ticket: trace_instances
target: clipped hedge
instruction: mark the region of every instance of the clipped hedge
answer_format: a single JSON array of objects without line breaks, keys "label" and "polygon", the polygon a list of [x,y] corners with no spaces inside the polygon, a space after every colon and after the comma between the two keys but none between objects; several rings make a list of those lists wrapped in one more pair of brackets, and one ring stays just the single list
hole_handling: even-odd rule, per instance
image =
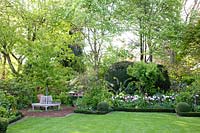
[{"label": "clipped hedge", "polygon": [[101,115],[109,113],[111,111],[97,111],[83,110],[77,109],[73,111],[75,112],[73,113],[77,113],[90,114],[97,114]]},{"label": "clipped hedge", "polygon": [[129,108],[113,108],[112,110],[106,111],[96,111],[82,110],[78,109],[74,110],[74,113],[78,113],[89,114],[102,114],[100,115],[106,114],[112,111],[117,111],[132,112],[162,112],[175,113],[175,109],[171,108],[172,109],[166,108],[168,109],[155,109],[151,108],[143,109],[139,108],[141,109]]},{"label": "clipped hedge", "polygon": [[157,108],[159,109],[155,108],[157,109],[153,108],[147,108],[141,109],[143,108],[136,108],[138,109],[134,108],[115,108],[112,110],[116,111],[120,111],[131,112],[162,112],[175,113],[175,109],[171,108],[172,109],[166,108],[167,109],[161,108]]},{"label": "clipped hedge", "polygon": [[177,113],[179,116],[190,117],[200,117],[200,112],[177,112]]},{"label": "clipped hedge", "polygon": [[6,133],[7,128],[9,123],[8,119],[0,117],[0,133]]}]

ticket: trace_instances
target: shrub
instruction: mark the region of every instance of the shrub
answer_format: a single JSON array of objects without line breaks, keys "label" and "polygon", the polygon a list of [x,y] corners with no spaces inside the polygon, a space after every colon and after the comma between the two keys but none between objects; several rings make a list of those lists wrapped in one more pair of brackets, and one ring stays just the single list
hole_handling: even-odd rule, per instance
[{"label": "shrub", "polygon": [[113,86],[112,85],[113,90],[117,92],[119,90],[120,86],[120,84],[118,83],[120,83],[124,84],[125,88],[127,86],[129,82],[127,82],[125,83],[126,80],[132,77],[127,74],[127,69],[129,65],[133,65],[133,62],[126,61],[122,61],[120,62],[114,63],[108,70],[105,75],[105,80],[112,84]]},{"label": "shrub", "polygon": [[79,98],[77,101],[77,106],[80,110],[81,109],[96,110],[97,108],[97,104],[101,102],[101,101],[105,101],[109,103],[110,102],[111,94],[109,93],[106,85],[105,82],[100,81],[96,81],[96,82],[91,83],[88,89],[87,90],[84,94],[83,98]]},{"label": "shrub", "polygon": [[195,112],[199,112],[200,114],[200,105],[196,105],[195,107],[194,105],[194,110]]},{"label": "shrub", "polygon": [[73,101],[71,100],[73,100],[71,96],[69,96],[69,94],[65,92],[61,92],[59,96],[58,97],[61,101],[62,104],[71,105],[73,104]]},{"label": "shrub", "polygon": [[[166,92],[167,91],[170,89],[170,82],[167,70],[164,67],[164,66],[151,63],[148,64],[143,62],[139,62],[135,63],[127,61],[121,61],[123,62],[118,62],[114,64],[110,67],[105,75],[105,80],[106,80],[113,85],[112,87],[115,92],[119,92],[119,88],[121,89],[123,86],[123,90],[121,91],[124,91],[129,94],[134,94],[135,90],[141,87],[143,93],[148,92],[149,94],[151,93],[153,94],[158,91],[158,88]],[[154,88],[154,90],[151,89]]]},{"label": "shrub", "polygon": [[193,103],[193,97],[190,91],[191,90],[183,90],[185,91],[181,91],[176,97],[176,103],[185,102],[189,104],[190,105],[194,104]]},{"label": "shrub", "polygon": [[7,119],[5,118],[0,117],[0,133],[6,133],[6,132],[8,125],[9,124]]},{"label": "shrub", "polygon": [[13,115],[8,118],[9,124],[17,121],[23,117],[23,114],[22,113],[18,111],[19,112],[17,112]]},{"label": "shrub", "polygon": [[162,74],[158,75],[158,78],[155,84],[155,87],[158,88],[158,87],[165,91],[165,92],[169,90],[170,88],[171,82],[170,84],[170,79],[168,73],[168,72],[163,65],[159,65],[159,63],[157,66],[159,70],[161,73]]},{"label": "shrub", "polygon": [[191,108],[189,104],[185,102],[181,102],[177,104],[176,108],[176,112],[187,112],[191,111]]},{"label": "shrub", "polygon": [[179,94],[176,98],[176,103],[183,102],[185,102],[189,104],[190,105],[196,104],[199,105],[200,103],[200,98],[199,100],[200,92],[200,77],[197,77],[194,82],[190,85],[189,86],[185,86],[179,93]]},{"label": "shrub", "polygon": [[97,109],[99,111],[107,111],[105,112],[109,111],[109,104],[106,102],[100,102],[99,104],[98,102]]},{"label": "shrub", "polygon": [[[159,91],[161,89],[165,89],[163,90],[169,89],[169,86],[171,85],[164,85],[165,83],[166,81],[169,82],[169,78],[168,75],[164,69],[164,68],[160,66],[162,65],[158,65],[153,63],[147,63],[149,64],[142,62],[138,62],[133,65],[134,66],[129,66],[127,69],[127,73],[131,76],[137,80],[133,81],[136,85],[137,88],[144,94],[144,93],[148,93],[148,94],[152,95]],[[168,83],[166,83],[166,84],[170,84]]]},{"label": "shrub", "polygon": [[7,92],[8,95],[9,93],[11,97],[11,94],[13,98],[9,100],[15,99],[13,100],[15,103],[16,104],[11,104],[17,106],[14,108],[18,108],[18,109],[26,107],[31,104],[31,101],[33,97],[33,90],[32,92],[33,88],[31,87],[32,86],[26,83],[23,83],[23,81],[16,79],[11,79],[13,80],[4,81],[4,86],[3,90]]},{"label": "shrub", "polygon": [[9,116],[9,112],[6,110],[7,109],[1,106],[0,107],[0,117],[8,118]]},{"label": "shrub", "polygon": [[14,114],[15,114],[17,105],[16,103],[16,99],[8,93],[5,91],[1,91],[0,89],[0,117],[5,117],[7,118]]}]

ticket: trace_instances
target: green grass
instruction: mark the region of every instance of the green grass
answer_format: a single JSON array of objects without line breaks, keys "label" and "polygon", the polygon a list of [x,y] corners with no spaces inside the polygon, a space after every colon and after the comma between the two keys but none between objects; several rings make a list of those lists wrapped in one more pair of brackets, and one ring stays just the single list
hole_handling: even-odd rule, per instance
[{"label": "green grass", "polygon": [[126,112],[113,112],[106,115],[94,115],[74,114],[67,117],[47,118],[35,118],[33,117],[27,118],[19,122],[8,127],[8,133],[157,133],[172,133],[170,132],[177,133],[200,133],[200,118],[183,117],[179,117],[175,114],[165,113],[148,113]]}]

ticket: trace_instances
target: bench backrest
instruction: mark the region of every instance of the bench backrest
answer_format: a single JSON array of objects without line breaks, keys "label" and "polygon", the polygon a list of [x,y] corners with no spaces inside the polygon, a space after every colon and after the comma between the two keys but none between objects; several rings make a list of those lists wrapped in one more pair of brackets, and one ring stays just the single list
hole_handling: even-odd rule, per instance
[{"label": "bench backrest", "polygon": [[52,101],[52,96],[41,96],[40,100],[40,104],[51,104],[53,100]]}]

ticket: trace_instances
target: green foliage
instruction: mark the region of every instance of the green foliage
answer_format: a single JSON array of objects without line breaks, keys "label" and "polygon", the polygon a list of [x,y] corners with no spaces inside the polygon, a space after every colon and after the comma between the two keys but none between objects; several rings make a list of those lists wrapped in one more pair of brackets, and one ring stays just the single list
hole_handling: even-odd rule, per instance
[{"label": "green foliage", "polygon": [[105,112],[109,111],[109,104],[106,102],[100,102],[99,104],[98,102],[97,109],[99,111],[107,111]]},{"label": "green foliage", "polygon": [[159,87],[162,91],[167,92],[170,88],[171,82],[170,84],[170,79],[168,73],[168,72],[165,66],[161,65],[158,64],[157,66],[160,72],[161,72],[159,76],[158,77],[157,82],[156,80],[155,87],[158,88]]},{"label": "green foliage", "polygon": [[[72,69],[78,72],[80,72],[80,73],[85,71],[85,65],[83,61],[83,55],[82,50],[83,48],[81,46],[77,45],[70,45],[69,48],[68,48],[64,50],[64,48],[60,48],[63,50],[59,53],[61,54],[57,57],[62,57],[60,61],[59,62],[65,67],[69,67],[74,68]],[[72,51],[75,56],[70,56],[71,53]],[[70,54],[69,53],[70,50]]]},{"label": "green foliage", "polygon": [[177,104],[176,108],[176,112],[187,112],[191,111],[191,107],[188,103],[184,102],[181,102]]},{"label": "green foliage", "polygon": [[133,65],[133,62],[125,61],[120,61],[122,62],[118,62],[113,64],[112,65],[108,70],[105,75],[105,80],[109,82],[110,83],[112,88],[113,88],[114,92],[119,92],[119,89],[123,87],[128,85],[128,83],[127,79],[131,78],[132,77],[127,74],[127,69],[129,65]]},{"label": "green foliage", "polygon": [[[31,84],[36,87],[35,88],[39,86],[39,87],[46,88],[48,84],[49,87],[63,88],[61,87],[64,86],[64,82],[67,80],[69,80],[74,73],[74,71],[69,67],[65,68],[65,67],[59,64],[59,60],[65,57],[59,57],[57,60],[56,56],[57,50],[51,50],[55,48],[50,44],[45,44],[39,45],[41,44],[34,44],[38,46],[34,48],[36,49],[35,53],[33,52],[30,54],[25,68],[23,72],[23,80],[24,80],[30,84]],[[74,56],[72,55],[71,55],[72,57]]]},{"label": "green foliage", "polygon": [[[196,96],[194,95],[199,95],[200,97],[200,75],[198,75],[195,79],[194,83],[193,81],[192,84],[189,86],[190,90],[192,90],[193,95]],[[199,102],[199,104],[200,104],[200,103]]]},{"label": "green foliage", "polygon": [[108,47],[105,52],[103,57],[102,58],[102,63],[100,67],[99,74],[100,72],[100,77],[105,77],[105,74],[106,76],[111,66],[117,62],[119,62],[123,60],[126,60],[128,58],[132,58],[133,56],[132,54],[128,52],[129,51],[122,48],[117,48],[111,45],[111,46]]},{"label": "green foliage", "polygon": [[117,92],[124,91],[129,94],[133,94],[138,88],[142,93],[148,92],[146,93],[152,94],[156,94],[154,93],[158,91],[158,89],[162,90],[166,92],[170,88],[170,84],[169,77],[167,71],[162,65],[158,65],[151,63],[147,64],[142,62],[135,63],[126,61],[121,61],[123,62],[118,62],[113,64],[109,69],[105,75],[105,79],[110,83],[115,93]]},{"label": "green foliage", "polygon": [[[16,78],[11,80],[5,81],[4,82],[4,86],[3,90],[7,91],[10,94],[16,98],[12,99],[14,98],[11,98],[15,106],[14,108],[20,109],[26,107],[28,107],[31,103],[33,99],[34,95],[37,95],[34,92],[34,87],[30,84],[26,82],[19,78],[20,79],[16,79]],[[35,97],[35,99],[34,102],[36,99]]]},{"label": "green foliage", "polygon": [[62,104],[68,105],[72,105],[73,102],[71,97],[70,97],[68,93],[63,92],[62,91],[58,97],[61,101]]},{"label": "green foliage", "polygon": [[200,80],[198,75],[195,79],[195,80],[191,85],[187,86],[186,86],[181,90],[180,91],[176,98],[176,103],[182,102],[186,102],[190,105],[193,106],[193,104],[195,104],[199,105],[200,103],[198,99],[199,99],[200,93]]},{"label": "green foliage", "polygon": [[182,38],[183,42],[181,46],[181,53],[183,57],[188,56],[192,56],[192,58],[196,59],[198,62],[199,58],[200,54],[199,55],[200,51],[200,44],[199,46],[200,42],[200,21],[199,19],[196,23],[192,23],[188,24],[184,31]]},{"label": "green foliage", "polygon": [[7,118],[8,118],[9,114],[9,113],[6,108],[5,108],[1,106],[0,107],[0,117]]},{"label": "green foliage", "polygon": [[[124,23],[128,23],[127,25],[129,30],[139,38],[139,45],[137,45],[140,49],[140,60],[143,61],[152,61],[152,56],[156,55],[156,54],[161,52],[161,50],[163,54],[165,51],[165,58],[167,58],[165,49],[163,47],[171,48],[173,43],[176,44],[178,38],[177,25],[182,22],[180,22],[181,20],[181,16],[182,2],[179,0],[164,0],[166,1],[155,0],[151,1],[147,0],[123,0],[115,2],[117,7],[115,11],[117,17],[118,16],[120,22]],[[158,55],[162,57],[161,53]]]},{"label": "green foliage", "polygon": [[191,94],[190,90],[186,91],[188,90],[184,91],[181,91],[176,98],[176,103],[183,102],[185,102],[189,104],[189,105],[193,105],[193,101],[194,103],[192,92]]},{"label": "green foliage", "polygon": [[77,102],[77,107],[81,109],[96,110],[97,108],[98,103],[103,102],[101,101],[106,101],[104,102],[110,103],[111,94],[108,91],[108,89],[105,83],[106,82],[101,81],[97,81],[92,83],[88,86],[88,88],[84,94],[83,98],[79,98]]},{"label": "green foliage", "polygon": [[13,114],[15,114],[17,106],[16,99],[8,93],[4,92],[1,90],[0,91],[0,106],[2,114],[0,114],[1,115],[8,118],[9,117]]},{"label": "green foliage", "polygon": [[194,105],[194,111],[196,112],[200,112],[200,105],[196,105],[195,107]]},{"label": "green foliage", "polygon": [[127,72],[128,74],[136,79],[137,80],[132,82],[135,82],[136,86],[140,91],[142,94],[147,93],[151,95],[156,93],[160,89],[157,87],[156,89],[156,83],[158,80],[158,79],[163,81],[164,79],[164,77],[161,72],[158,68],[156,64],[150,63],[149,64],[142,62],[137,62],[139,63],[135,63],[133,66],[129,66],[127,70]]},{"label": "green foliage", "polygon": [[[78,57],[81,53],[78,53],[76,48],[70,48],[69,45],[71,46],[74,44],[80,45],[82,38],[79,32],[72,35],[68,34],[72,26],[71,20],[73,19],[73,16],[66,16],[67,12],[71,11],[71,7],[72,3],[62,1],[56,2],[51,1],[45,2],[33,1],[29,1],[25,3],[20,3],[23,1],[16,1],[12,2],[8,0],[9,1],[0,1],[0,5],[4,11],[0,11],[1,16],[0,18],[1,22],[0,29],[2,34],[0,36],[0,57],[2,57],[2,54],[6,56],[5,63],[6,63],[2,68],[4,72],[6,72],[3,78],[7,78],[9,72],[7,69],[9,64],[10,70],[16,70],[15,78],[11,81],[8,81],[7,85],[8,86],[4,88],[11,94],[17,97],[16,99],[18,104],[17,104],[19,108],[25,107],[36,101],[36,95],[40,93],[45,94],[45,90],[48,86],[49,92],[53,95],[59,95],[62,91],[66,92],[66,81],[70,80],[76,72],[74,72],[83,66],[80,57],[75,58],[75,53]],[[79,65],[72,66],[63,67],[59,61],[63,60],[67,59],[74,63]],[[11,63],[9,63],[8,57],[12,58],[11,59]],[[65,8],[70,9],[66,12]],[[4,75],[2,72],[0,75]]]},{"label": "green foliage", "polygon": [[8,119],[0,117],[0,133],[6,133],[7,128],[9,123],[8,124]]}]

